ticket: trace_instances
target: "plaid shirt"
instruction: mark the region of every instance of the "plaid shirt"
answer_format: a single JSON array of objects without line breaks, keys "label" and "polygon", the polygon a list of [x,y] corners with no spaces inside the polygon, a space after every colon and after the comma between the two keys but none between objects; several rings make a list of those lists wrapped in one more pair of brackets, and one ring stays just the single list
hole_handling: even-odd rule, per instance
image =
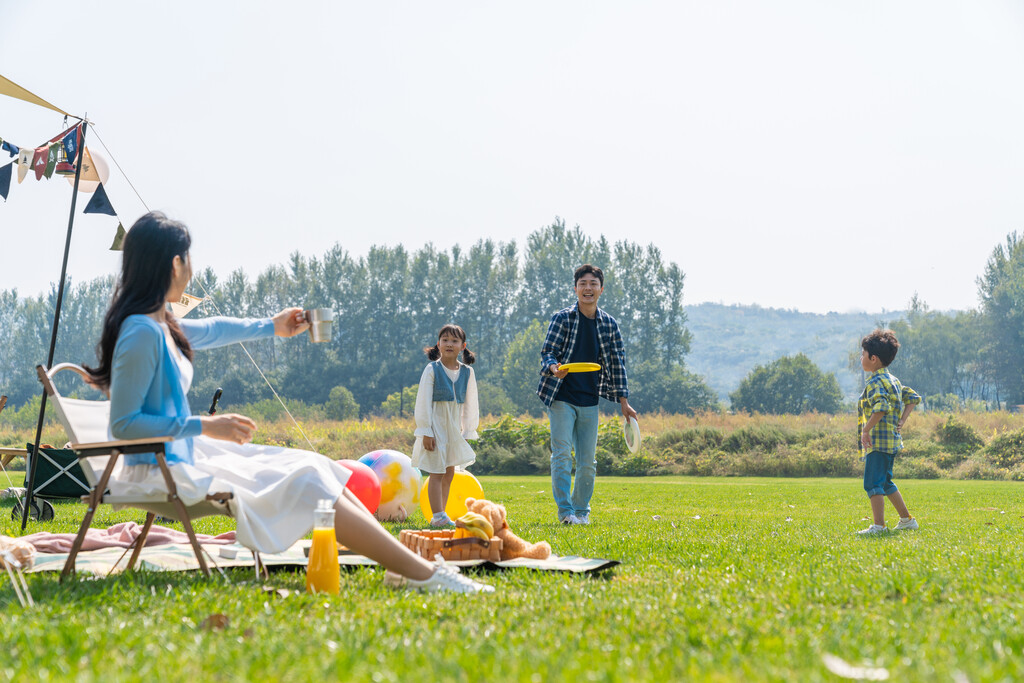
[{"label": "plaid shirt", "polygon": [[[858,403],[858,436],[861,432],[873,413],[884,413],[882,418],[871,430],[872,450],[896,455],[904,447],[898,426],[898,422],[906,404],[919,404],[923,400],[915,391],[902,385],[900,381],[885,368],[881,368],[869,376]],[[866,449],[860,445],[862,455],[866,455]]]},{"label": "plaid shirt", "polygon": [[[548,370],[549,365],[568,362],[576,344],[579,325],[578,302],[558,312],[552,317],[541,352],[542,357],[541,378],[537,391],[544,405],[550,406],[556,395],[563,380],[552,375]],[[598,395],[611,401],[616,401],[629,395],[626,376],[624,345],[616,320],[598,308],[596,316],[600,369],[598,384]]]}]

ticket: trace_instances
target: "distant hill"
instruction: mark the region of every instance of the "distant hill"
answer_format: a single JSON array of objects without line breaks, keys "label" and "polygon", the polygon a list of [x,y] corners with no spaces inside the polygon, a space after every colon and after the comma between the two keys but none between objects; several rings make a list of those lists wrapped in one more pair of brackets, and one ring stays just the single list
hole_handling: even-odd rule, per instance
[{"label": "distant hill", "polygon": [[904,318],[903,311],[887,311],[880,313],[838,313],[818,314],[748,305],[730,305],[703,303],[686,307],[688,318],[687,326],[693,336],[690,354],[686,358],[686,364],[691,371],[701,375],[727,404],[729,395],[755,366],[769,363],[782,356],[804,353],[825,372],[834,372],[846,401],[855,399],[861,390],[861,372],[849,369],[851,351],[859,353],[859,339],[883,321],[890,322]]}]

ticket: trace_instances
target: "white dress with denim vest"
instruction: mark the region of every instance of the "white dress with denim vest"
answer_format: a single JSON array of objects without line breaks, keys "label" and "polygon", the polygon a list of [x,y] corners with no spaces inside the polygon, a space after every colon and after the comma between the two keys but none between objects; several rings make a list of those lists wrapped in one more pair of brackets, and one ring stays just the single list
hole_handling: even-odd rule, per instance
[{"label": "white dress with denim vest", "polygon": [[[478,438],[479,409],[477,387],[473,370],[470,366],[460,363],[457,372],[442,366],[444,374],[452,384],[452,392],[461,372],[469,372],[464,403],[433,400],[435,376],[434,363],[426,365],[420,380],[415,410],[416,436],[412,457],[412,465],[428,473],[443,474],[447,467],[467,467],[475,462],[475,454],[467,439],[474,440]],[[423,445],[423,436],[432,436],[435,440],[434,451],[427,451]]]},{"label": "white dress with denim vest", "polygon": [[[236,521],[238,542],[247,547],[267,553],[282,552],[312,529],[314,510],[319,499],[327,499],[333,503],[343,492],[350,473],[322,455],[298,449],[247,444],[241,445],[202,436],[193,437],[193,464],[180,462],[169,465],[180,496],[187,506],[202,501],[208,493],[229,491],[235,494],[228,507]],[[139,464],[118,467],[111,481],[111,492],[117,495],[166,491],[163,479],[157,465]],[[177,364],[185,392],[190,387],[193,371],[191,364],[179,351],[165,328],[166,341]]]}]

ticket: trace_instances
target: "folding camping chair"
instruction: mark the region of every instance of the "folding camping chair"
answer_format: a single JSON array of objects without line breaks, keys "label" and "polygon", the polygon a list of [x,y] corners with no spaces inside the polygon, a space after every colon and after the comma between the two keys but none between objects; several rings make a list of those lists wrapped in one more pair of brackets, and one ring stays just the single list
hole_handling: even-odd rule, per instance
[{"label": "folding camping chair", "polygon": [[[189,539],[202,572],[209,577],[211,573],[191,523],[191,519],[214,515],[232,515],[227,503],[234,495],[229,492],[208,494],[205,500],[187,507],[178,496],[174,480],[165,458],[165,447],[172,437],[109,441],[110,404],[108,400],[87,400],[66,398],[60,395],[51,379],[60,371],[71,370],[88,382],[88,375],[81,367],[70,363],[61,363],[48,371],[41,365],[37,366],[37,373],[71,442],[90,487],[90,494],[81,498],[88,508],[61,575],[61,581],[75,570],[75,559],[81,548],[98,506],[103,503],[139,508],[147,512],[144,526],[134,545],[127,569],[133,569],[156,516],[166,516],[180,521]],[[147,496],[113,496],[105,492],[120,455],[154,453],[166,485],[166,491]],[[261,565],[257,557],[257,571]]]}]

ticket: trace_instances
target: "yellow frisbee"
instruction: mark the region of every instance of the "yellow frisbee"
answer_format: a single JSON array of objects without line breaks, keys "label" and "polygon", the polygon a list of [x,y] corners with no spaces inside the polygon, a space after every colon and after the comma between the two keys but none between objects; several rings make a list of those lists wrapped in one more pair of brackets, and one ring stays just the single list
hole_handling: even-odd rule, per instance
[{"label": "yellow frisbee", "polygon": [[570,373],[601,371],[601,365],[597,363],[585,362],[576,362],[572,363],[561,364],[559,368],[560,370],[564,370]]}]

